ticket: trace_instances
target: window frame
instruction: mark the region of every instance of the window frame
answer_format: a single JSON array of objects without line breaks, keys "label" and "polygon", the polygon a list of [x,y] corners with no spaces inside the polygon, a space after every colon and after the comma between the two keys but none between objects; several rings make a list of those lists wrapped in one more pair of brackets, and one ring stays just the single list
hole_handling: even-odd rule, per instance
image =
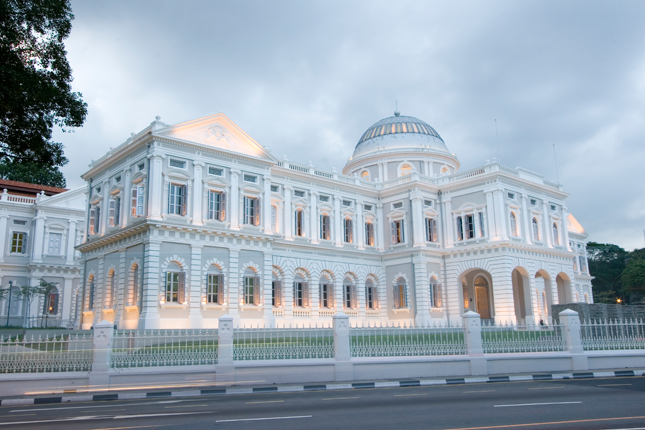
[{"label": "window frame", "polygon": [[[186,184],[177,182],[170,181],[168,185],[168,197],[167,214],[177,216],[187,216],[187,192],[188,188]],[[181,193],[176,193],[177,190],[181,190]]]},{"label": "window frame", "polygon": [[[206,219],[211,220],[223,222],[226,220],[226,192],[223,190],[209,188],[207,189],[206,204]],[[214,197],[216,194],[218,197],[218,201],[215,201]]]},{"label": "window frame", "polygon": [[[27,255],[28,245],[29,232],[18,230],[12,230],[11,232],[10,251],[10,255],[18,255],[23,256]],[[20,242],[20,247],[19,249],[17,242],[14,246],[14,241],[16,241],[16,235],[22,235]]]},{"label": "window frame", "polygon": [[366,220],[365,223],[365,244],[366,246],[375,247],[376,245],[374,230],[375,230],[374,224],[374,220]]}]

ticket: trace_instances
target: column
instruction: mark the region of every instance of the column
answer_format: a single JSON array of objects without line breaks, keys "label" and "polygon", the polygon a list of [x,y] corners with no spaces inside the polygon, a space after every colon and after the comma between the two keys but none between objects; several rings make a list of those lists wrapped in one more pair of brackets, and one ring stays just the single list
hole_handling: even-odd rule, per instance
[{"label": "column", "polygon": [[382,162],[377,164],[378,170],[378,177],[380,181],[383,181],[384,179],[384,171]]},{"label": "column", "polygon": [[506,222],[506,213],[503,196],[503,192],[500,190],[494,190],[493,195],[495,202],[495,209],[496,229],[499,237],[500,235],[503,241],[507,239]]},{"label": "column", "polygon": [[543,236],[543,241],[548,247],[552,248],[553,246],[552,230],[551,225],[551,220],[549,203],[545,200],[542,200],[543,206],[543,218],[544,222],[543,223],[544,227]]},{"label": "column", "polygon": [[294,293],[293,288],[293,282],[294,276],[291,271],[286,271],[283,282],[283,305],[284,313],[283,313],[285,321],[291,321],[293,314],[293,297]]},{"label": "column", "polygon": [[487,205],[486,206],[486,212],[488,224],[487,225],[488,231],[488,235],[491,239],[499,237],[499,233],[498,233],[496,228],[494,208],[493,191],[485,191]]},{"label": "column", "polygon": [[334,238],[335,246],[339,247],[343,247],[342,223],[341,212],[341,198],[336,196],[334,198]]},{"label": "column", "polygon": [[430,304],[429,295],[429,286],[426,262],[421,256],[416,256],[412,259],[414,267],[414,282],[416,307],[415,324],[421,326],[426,325],[430,323],[430,313],[429,308]]},{"label": "column", "polygon": [[109,208],[111,196],[109,192],[110,185],[108,180],[105,180],[102,185],[103,199],[101,205],[100,233],[101,235],[105,234],[109,226]]},{"label": "column", "polygon": [[356,237],[358,248],[362,250],[365,249],[365,237],[364,239],[365,231],[365,223],[363,217],[363,201],[356,201],[356,218],[355,225]]},{"label": "column", "polygon": [[230,215],[230,228],[234,230],[240,230],[239,223],[239,175],[242,171],[235,169],[231,169],[231,179],[230,198],[228,202],[228,208]]},{"label": "column", "polygon": [[527,194],[522,194],[522,204],[523,208],[522,210],[523,214],[522,218],[523,220],[523,224],[525,235],[525,242],[532,245],[532,232],[530,228],[531,224],[529,219],[530,215],[529,205],[527,203]]},{"label": "column", "polygon": [[[193,197],[193,188],[192,181],[188,181],[186,185],[187,192],[186,199],[186,216],[190,221],[193,217],[193,206],[191,203],[193,200],[192,195]],[[201,197],[200,195],[198,198]]]},{"label": "column", "polygon": [[344,308],[343,293],[343,274],[339,273],[336,276],[334,283],[334,303],[336,312],[342,312]]},{"label": "column", "polygon": [[382,163],[383,169],[383,180],[386,181],[388,180],[388,175],[387,162],[383,162],[385,163]]},{"label": "column", "polygon": [[5,246],[6,246],[7,228],[8,214],[5,210],[0,213],[0,237],[2,241],[0,248],[0,262],[4,262],[4,256],[6,251]]},{"label": "column", "polygon": [[203,168],[205,165],[203,162],[193,161],[194,167],[193,196],[192,217],[194,225],[203,225],[202,217],[203,213],[202,204],[203,206]]},{"label": "column", "polygon": [[239,302],[240,285],[239,284],[240,280],[239,271],[239,249],[230,249],[229,254],[229,271],[228,278],[229,280],[228,285],[229,289],[228,293],[229,297],[228,304],[229,310],[228,314],[234,318],[235,322],[239,324],[240,319],[239,310],[240,303]]},{"label": "column", "polygon": [[116,303],[116,311],[114,319],[114,323],[118,328],[122,328],[125,315],[125,307],[127,303],[127,299],[129,286],[129,273],[126,267],[126,248],[119,249],[119,266],[117,270],[118,278],[115,279],[116,285],[116,296],[114,299]]},{"label": "column", "polygon": [[358,284],[356,287],[358,307],[358,311],[359,317],[361,321],[365,321],[366,307],[366,296],[365,279],[361,280],[359,278]]},{"label": "column", "polygon": [[292,240],[292,222],[291,224],[293,214],[291,202],[291,199],[293,187],[289,186],[284,187],[285,190],[283,212],[284,218],[284,232],[285,240]]},{"label": "column", "polygon": [[162,220],[162,196],[164,191],[162,188],[163,183],[162,172],[162,162],[165,155],[154,153],[148,156],[149,160],[149,171],[150,176],[147,180],[149,185],[148,196],[148,208],[147,212],[151,220]]},{"label": "column", "polygon": [[191,244],[190,277],[188,284],[188,289],[187,293],[189,309],[188,322],[188,328],[202,328],[201,301],[202,303],[202,281],[203,283],[201,268],[202,270],[202,244]]},{"label": "column", "polygon": [[272,297],[272,284],[273,280],[272,271],[273,255],[269,252],[265,252],[263,256],[263,284],[264,318],[264,328],[271,328],[275,327],[275,318],[273,314]]},{"label": "column", "polygon": [[33,241],[32,260],[37,263],[42,262],[43,249],[44,235],[44,224],[47,217],[39,212],[35,218],[34,239]]},{"label": "column", "polygon": [[317,208],[318,193],[313,190],[310,194],[310,209],[309,207],[310,221],[309,223],[310,227],[310,233],[311,243],[315,244],[319,243],[319,218]]},{"label": "column", "polygon": [[71,306],[72,300],[72,288],[73,278],[69,278],[65,277],[62,292],[62,314],[61,316],[63,321],[72,319],[71,310],[72,304]]},{"label": "column", "polygon": [[122,228],[128,225],[130,219],[131,209],[132,209],[131,204],[132,198],[131,193],[132,185],[130,180],[131,174],[130,168],[126,168],[123,172],[123,189],[121,201],[122,211],[120,214],[120,220]]},{"label": "column", "polygon": [[383,210],[383,204],[378,202],[377,207],[377,221],[375,227],[374,225],[377,243],[376,244],[377,248],[384,252],[385,249],[384,230],[390,226],[386,225]]},{"label": "column", "polygon": [[452,212],[451,202],[452,201],[448,200],[444,202],[444,208],[445,218],[444,227],[445,231],[444,238],[444,248],[450,248],[454,247],[454,242],[455,242],[453,230],[453,222],[454,224]]},{"label": "column", "polygon": [[262,219],[263,220],[264,230],[265,234],[272,234],[273,232],[272,228],[271,215],[271,177],[267,175],[268,176],[264,176],[264,196],[263,201],[264,205],[263,210],[264,211]]},{"label": "column", "polygon": [[413,240],[413,247],[421,247],[425,246],[425,241],[423,235],[424,231],[423,226],[423,207],[421,195],[417,192],[412,192],[410,196],[411,200],[412,212]]},{"label": "column", "polygon": [[70,219],[69,222],[68,235],[67,239],[66,262],[67,265],[74,265],[74,260],[76,232],[76,225],[78,221],[74,219]]},{"label": "column", "polygon": [[159,272],[160,268],[160,242],[155,242],[157,241],[144,244],[145,249],[144,253],[143,276],[141,306],[138,329],[158,329],[160,326],[158,307],[160,292],[160,276]]},{"label": "column", "polygon": [[[573,251],[572,250],[569,245],[568,222],[568,215],[567,208],[563,206],[562,209],[562,225],[561,223],[562,235],[565,249],[569,251]],[[2,234],[0,234],[0,237],[2,237]]]}]

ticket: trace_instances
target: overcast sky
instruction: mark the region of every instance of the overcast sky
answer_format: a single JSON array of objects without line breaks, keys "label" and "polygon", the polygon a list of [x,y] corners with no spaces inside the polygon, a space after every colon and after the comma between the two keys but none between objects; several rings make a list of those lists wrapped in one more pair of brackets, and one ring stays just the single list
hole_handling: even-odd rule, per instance
[{"label": "overcast sky", "polygon": [[[560,180],[571,195],[566,205],[588,232],[592,241],[615,243],[629,249],[644,247],[645,188],[643,179],[645,152],[645,1],[482,1],[408,2],[290,1],[127,1],[72,1],[75,18],[71,35],[66,44],[74,78],[74,90],[82,93],[90,111],[85,125],[71,134],[56,133],[56,138],[65,144],[69,164],[63,168],[69,188],[84,185],[79,176],[87,170],[88,163],[148,125],[157,114],[169,125],[222,111],[275,156],[324,168],[341,170],[364,131],[376,121],[392,115],[397,100],[401,114],[417,117],[433,125],[466,170],[480,166],[500,153],[503,165],[528,168],[556,181],[553,144],[556,144]],[[495,136],[495,118],[498,126],[498,145]]]}]

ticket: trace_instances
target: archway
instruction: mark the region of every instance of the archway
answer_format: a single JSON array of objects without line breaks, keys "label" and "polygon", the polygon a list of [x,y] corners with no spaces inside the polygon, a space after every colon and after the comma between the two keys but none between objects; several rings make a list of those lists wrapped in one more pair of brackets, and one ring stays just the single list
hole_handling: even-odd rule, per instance
[{"label": "archway", "polygon": [[529,284],[528,272],[523,267],[516,267],[512,273],[513,295],[515,314],[518,322],[522,321],[526,322],[527,318],[532,320],[533,314],[533,309]]},{"label": "archway", "polygon": [[491,319],[495,317],[495,309],[494,309],[492,277],[489,273],[481,269],[472,269],[461,274],[458,279],[461,285],[463,311],[473,311],[478,313],[482,319]]},{"label": "archway", "polygon": [[570,282],[570,278],[566,274],[561,272],[557,275],[556,280],[557,291],[559,304],[564,304],[573,302],[571,291]]},{"label": "archway", "polygon": [[551,279],[549,273],[545,270],[542,269],[535,273],[535,278],[536,288],[538,291],[542,290],[541,298],[542,296],[542,309],[544,316],[549,316],[551,312],[551,307],[553,303],[553,295],[552,290]]}]

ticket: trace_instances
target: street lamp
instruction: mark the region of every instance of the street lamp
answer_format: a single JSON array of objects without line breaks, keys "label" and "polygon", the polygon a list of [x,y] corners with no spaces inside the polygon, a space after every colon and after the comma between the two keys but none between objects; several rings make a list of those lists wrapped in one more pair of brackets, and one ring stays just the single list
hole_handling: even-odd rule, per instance
[{"label": "street lamp", "polygon": [[622,300],[619,298],[617,300],[618,305],[619,304],[620,304]]},{"label": "street lamp", "polygon": [[6,325],[8,328],[9,323],[10,311],[11,302],[12,288],[13,281],[9,281],[9,290],[10,290],[8,306],[7,315],[7,320]]}]

